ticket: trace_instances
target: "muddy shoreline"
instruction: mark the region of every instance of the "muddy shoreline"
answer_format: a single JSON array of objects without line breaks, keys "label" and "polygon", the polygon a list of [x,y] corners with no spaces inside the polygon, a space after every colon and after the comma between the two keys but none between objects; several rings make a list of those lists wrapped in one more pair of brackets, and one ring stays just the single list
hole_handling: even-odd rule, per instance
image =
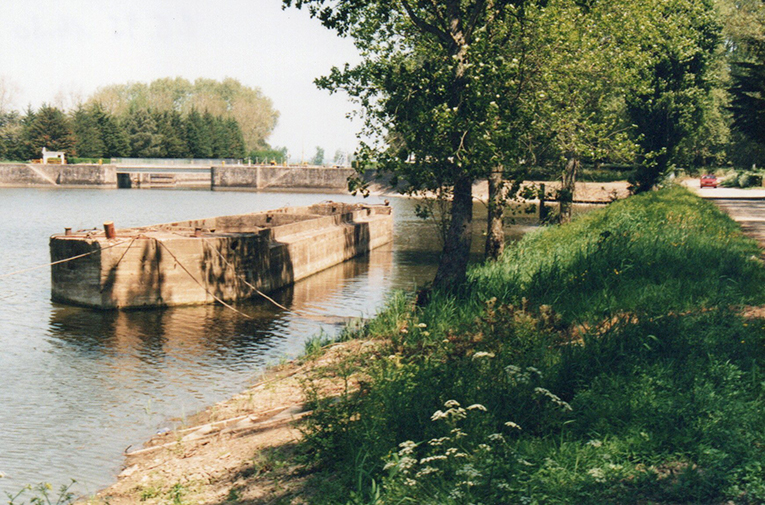
[{"label": "muddy shoreline", "polygon": [[305,406],[304,383],[319,379],[322,392],[328,395],[337,394],[342,385],[323,372],[330,365],[350,353],[356,353],[364,343],[356,341],[330,345],[318,358],[304,358],[271,368],[265,372],[258,382],[233,398],[219,403],[192,417],[185,426],[155,436],[140,448],[130,448],[126,453],[123,468],[115,483],[91,497],[82,499],[77,503],[121,505],[142,502],[150,505],[171,502],[177,497],[190,502],[214,504],[232,501],[251,503],[267,503],[285,498],[288,503],[302,503],[307,491],[304,485],[309,474],[304,467],[285,465],[301,437],[300,422],[308,413]]}]

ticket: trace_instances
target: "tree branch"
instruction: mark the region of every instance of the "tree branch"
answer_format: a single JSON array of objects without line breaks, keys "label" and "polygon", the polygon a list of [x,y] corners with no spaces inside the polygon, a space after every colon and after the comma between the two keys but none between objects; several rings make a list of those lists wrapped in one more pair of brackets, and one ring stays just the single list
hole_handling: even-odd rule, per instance
[{"label": "tree branch", "polygon": [[434,25],[426,21],[416,13],[414,9],[408,0],[400,0],[401,4],[405,10],[409,18],[416,27],[423,32],[436,36],[441,42],[447,45],[453,44],[453,40],[447,32],[439,29]]},{"label": "tree branch", "polygon": [[438,0],[430,0],[430,3],[433,8],[435,16],[441,25],[442,29],[445,33],[447,32],[448,24],[445,19],[442,15],[440,11],[440,5]]},{"label": "tree branch", "polygon": [[477,0],[474,5],[472,11],[468,16],[468,20],[464,28],[466,41],[469,43],[471,40],[472,35],[482,14],[486,7],[486,0]]}]

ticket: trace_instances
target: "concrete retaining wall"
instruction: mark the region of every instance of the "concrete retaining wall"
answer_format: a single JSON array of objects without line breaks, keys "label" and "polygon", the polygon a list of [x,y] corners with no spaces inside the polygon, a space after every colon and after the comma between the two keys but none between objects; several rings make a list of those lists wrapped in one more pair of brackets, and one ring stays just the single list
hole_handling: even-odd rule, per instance
[{"label": "concrete retaining wall", "polygon": [[212,188],[219,188],[284,189],[320,189],[328,191],[347,191],[347,178],[354,173],[353,169],[345,168],[261,166],[214,166],[212,170]]},{"label": "concrete retaining wall", "polygon": [[[355,172],[348,168],[259,166],[238,166],[212,166],[210,175],[180,172],[174,173],[166,171],[154,173],[148,171],[129,174],[131,187],[138,188],[186,186],[193,187],[229,188],[262,190],[271,189],[315,189],[331,192],[345,192],[347,188],[347,179]],[[113,165],[53,165],[31,164],[0,164],[0,186],[13,187],[96,187],[117,188],[117,167]]]},{"label": "concrete retaining wall", "polygon": [[81,186],[94,187],[117,188],[116,168],[112,165],[53,165],[31,164],[0,164],[0,186],[17,187],[74,187]]}]

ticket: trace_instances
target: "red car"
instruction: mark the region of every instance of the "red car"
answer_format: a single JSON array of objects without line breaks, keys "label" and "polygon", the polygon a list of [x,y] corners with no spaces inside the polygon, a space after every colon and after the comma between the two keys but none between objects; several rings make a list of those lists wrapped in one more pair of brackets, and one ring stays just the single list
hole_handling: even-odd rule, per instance
[{"label": "red car", "polygon": [[703,175],[700,180],[700,187],[703,188],[707,187],[716,188],[718,184],[717,179],[715,175],[707,174],[709,175]]}]

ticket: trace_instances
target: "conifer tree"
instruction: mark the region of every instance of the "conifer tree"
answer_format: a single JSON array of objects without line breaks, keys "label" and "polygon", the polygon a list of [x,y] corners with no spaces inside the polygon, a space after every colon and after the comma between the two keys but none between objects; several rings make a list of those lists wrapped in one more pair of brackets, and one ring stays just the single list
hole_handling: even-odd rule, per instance
[{"label": "conifer tree", "polygon": [[157,132],[156,124],[150,113],[143,109],[138,109],[132,113],[128,119],[127,126],[130,144],[131,157],[144,157],[149,158],[161,156],[160,147],[160,138]]},{"label": "conifer tree", "polygon": [[245,142],[242,130],[240,127],[238,122],[233,118],[223,119],[223,126],[226,138],[227,150],[224,157],[229,158],[243,158],[245,155]]},{"label": "conifer tree", "polygon": [[60,109],[43,104],[37,112],[28,111],[27,116],[23,121],[24,125],[22,134],[25,158],[39,158],[43,147],[50,151],[64,151],[68,157],[76,156],[75,146],[76,140],[70,120]]},{"label": "conifer tree", "polygon": [[202,115],[195,109],[193,108],[186,119],[186,139],[190,155],[194,158],[206,159],[212,157],[212,147],[208,128],[207,124]]},{"label": "conifer tree", "polygon": [[130,155],[130,145],[127,132],[120,121],[114,116],[98,106],[97,111],[97,118],[105,148],[104,156],[109,158],[114,157],[125,157]]},{"label": "conifer tree", "polygon": [[160,150],[160,156],[170,158],[183,158],[188,156],[182,120],[179,113],[172,111],[164,111],[162,112],[155,112],[153,115],[157,128],[157,133],[159,137]]},{"label": "conifer tree", "polygon": [[76,143],[75,147],[79,157],[94,158],[99,158],[104,156],[106,151],[106,147],[103,141],[102,131],[98,122],[96,105],[89,107],[79,106],[72,116],[73,129],[76,139]]}]

